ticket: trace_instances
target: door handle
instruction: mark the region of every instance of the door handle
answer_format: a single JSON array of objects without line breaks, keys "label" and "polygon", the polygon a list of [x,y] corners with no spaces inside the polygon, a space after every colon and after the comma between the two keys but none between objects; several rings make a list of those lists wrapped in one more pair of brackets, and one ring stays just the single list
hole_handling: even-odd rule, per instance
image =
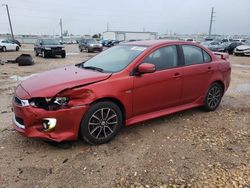
[{"label": "door handle", "polygon": [[212,67],[208,66],[210,67],[207,67],[207,71],[209,74],[212,70]]},{"label": "door handle", "polygon": [[179,73],[175,73],[173,76],[173,78],[177,78],[181,77],[181,74]]}]

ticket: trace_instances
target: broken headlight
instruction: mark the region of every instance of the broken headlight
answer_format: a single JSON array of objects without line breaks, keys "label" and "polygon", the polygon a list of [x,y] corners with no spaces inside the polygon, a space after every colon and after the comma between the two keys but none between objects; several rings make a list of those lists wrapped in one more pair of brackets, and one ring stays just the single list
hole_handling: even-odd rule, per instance
[{"label": "broken headlight", "polygon": [[41,108],[47,110],[56,110],[64,108],[66,108],[69,101],[69,98],[67,97],[60,97],[48,98],[44,98],[41,97],[37,98],[33,98],[29,100],[29,104],[34,107]]}]

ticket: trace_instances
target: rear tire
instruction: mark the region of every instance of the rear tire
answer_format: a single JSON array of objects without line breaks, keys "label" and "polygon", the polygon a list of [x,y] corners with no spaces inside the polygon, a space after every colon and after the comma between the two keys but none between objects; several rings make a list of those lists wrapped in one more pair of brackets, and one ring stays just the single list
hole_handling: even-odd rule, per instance
[{"label": "rear tire", "polygon": [[207,111],[213,111],[217,109],[217,108],[220,104],[223,94],[223,88],[221,84],[217,83],[213,83],[209,88],[206,95],[205,100],[205,105],[203,107],[204,110]]},{"label": "rear tire", "polygon": [[104,102],[99,102],[95,104],[93,104],[84,116],[81,123],[80,134],[82,139],[83,139],[90,144],[103,144],[108,142],[114,138],[122,126],[122,113],[120,109],[115,103],[108,101],[102,101]]}]

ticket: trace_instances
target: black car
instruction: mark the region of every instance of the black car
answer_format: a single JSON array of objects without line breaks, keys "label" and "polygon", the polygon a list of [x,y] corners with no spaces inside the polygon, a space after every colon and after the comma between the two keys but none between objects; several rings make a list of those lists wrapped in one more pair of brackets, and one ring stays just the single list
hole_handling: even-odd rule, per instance
[{"label": "black car", "polygon": [[112,40],[110,41],[106,44],[107,47],[111,47],[119,44],[121,42],[117,40]]},{"label": "black car", "polygon": [[40,54],[45,58],[49,57],[53,57],[57,55],[59,55],[63,58],[67,57],[66,56],[66,53],[64,49],[64,46],[60,44],[58,40],[54,39],[38,39],[34,45],[34,51],[36,56],[38,56]]},{"label": "black car", "polygon": [[14,44],[17,44],[20,48],[21,46],[21,44],[18,40],[14,39],[9,39],[7,40]]},{"label": "black car", "polygon": [[243,43],[237,42],[225,42],[223,43],[222,43],[218,45],[209,46],[208,48],[212,51],[222,52],[226,52],[230,54],[233,54],[234,49],[238,46],[242,44]]},{"label": "black car", "polygon": [[94,39],[83,39],[79,41],[79,48],[80,52],[84,51],[85,50],[87,52],[92,52],[96,51],[101,52],[103,49],[103,47],[101,43],[99,43]]}]

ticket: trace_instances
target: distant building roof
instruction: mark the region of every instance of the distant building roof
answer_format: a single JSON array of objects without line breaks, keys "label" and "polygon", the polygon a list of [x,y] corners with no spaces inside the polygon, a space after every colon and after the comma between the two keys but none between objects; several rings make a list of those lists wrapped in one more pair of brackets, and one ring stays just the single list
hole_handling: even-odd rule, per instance
[{"label": "distant building roof", "polygon": [[110,31],[106,31],[102,33],[110,32],[121,33],[149,33],[158,34],[158,32],[142,31],[143,32],[137,31],[116,31],[112,30]]}]

